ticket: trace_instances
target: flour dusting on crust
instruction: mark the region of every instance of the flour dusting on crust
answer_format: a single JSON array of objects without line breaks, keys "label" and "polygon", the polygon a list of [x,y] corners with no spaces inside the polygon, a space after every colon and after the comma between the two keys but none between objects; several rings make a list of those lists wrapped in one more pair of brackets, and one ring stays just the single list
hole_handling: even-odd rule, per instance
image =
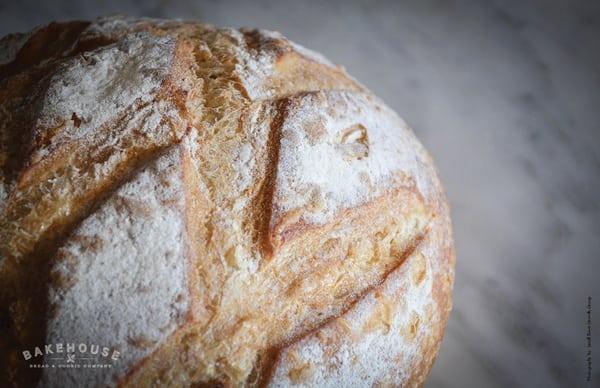
[{"label": "flour dusting on crust", "polygon": [[[38,137],[46,137],[48,132],[54,128],[65,126],[52,141],[53,147],[70,140],[81,139],[128,108],[135,102],[142,104],[151,102],[155,97],[155,93],[161,86],[169,71],[175,48],[175,39],[167,37],[157,37],[142,32],[129,35],[117,43],[76,57],[65,61],[49,81],[50,86],[40,103],[40,111],[36,125]],[[41,158],[50,151],[42,146],[34,157]]]},{"label": "flour dusting on crust", "polygon": [[283,214],[299,208],[312,208],[307,205],[317,197],[319,204],[304,214],[304,222],[320,224],[331,218],[338,210],[356,206],[378,196],[390,185],[385,183],[400,173],[417,180],[420,184],[418,188],[423,194],[428,194],[427,182],[418,177],[422,174],[422,163],[421,146],[403,121],[393,112],[367,95],[352,92],[328,91],[306,94],[298,100],[293,100],[282,127],[273,216],[275,221]]},{"label": "flour dusting on crust", "polygon": [[106,361],[113,364],[110,374],[103,369],[46,370],[41,382],[50,386],[83,386],[112,385],[111,378],[122,377],[131,366],[155,349],[184,319],[188,306],[188,291],[186,282],[185,237],[183,209],[184,203],[181,179],[181,158],[179,148],[174,148],[140,173],[135,179],[121,187],[100,209],[84,222],[59,252],[58,261],[53,271],[65,284],[54,285],[49,294],[51,309],[56,312],[49,321],[47,343],[75,342],[105,346],[120,351],[119,361]]}]

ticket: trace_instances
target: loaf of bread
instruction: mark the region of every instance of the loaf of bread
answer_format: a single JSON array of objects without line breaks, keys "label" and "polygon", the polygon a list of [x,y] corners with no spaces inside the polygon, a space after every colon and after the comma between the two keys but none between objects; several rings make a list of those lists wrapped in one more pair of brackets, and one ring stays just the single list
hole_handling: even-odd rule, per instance
[{"label": "loaf of bread", "polygon": [[455,261],[447,202],[430,156],[403,121],[385,104],[327,59],[268,30],[224,29],[194,22],[112,17],[90,22],[53,23],[24,34],[8,34],[0,43],[0,386],[93,387],[275,386],[353,387],[422,385],[438,351],[450,310]]}]

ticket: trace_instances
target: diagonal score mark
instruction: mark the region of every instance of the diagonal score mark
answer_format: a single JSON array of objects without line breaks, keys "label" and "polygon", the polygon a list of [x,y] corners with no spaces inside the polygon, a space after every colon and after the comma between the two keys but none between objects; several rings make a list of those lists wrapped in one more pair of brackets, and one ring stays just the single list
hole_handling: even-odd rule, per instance
[{"label": "diagonal score mark", "polygon": [[281,135],[281,129],[288,105],[290,102],[289,98],[283,98],[265,102],[272,105],[275,113],[275,116],[270,123],[266,148],[266,168],[264,178],[258,191],[257,200],[258,203],[256,207],[257,211],[254,215],[255,240],[262,249],[264,258],[270,259],[273,254],[273,248],[270,237],[270,227],[277,170],[277,165],[279,158]]},{"label": "diagonal score mark", "polygon": [[[173,45],[173,64],[166,71],[159,87],[146,103],[137,99],[119,113],[102,112],[98,117],[92,112],[79,111],[108,108],[80,102],[72,97],[73,92],[69,89],[62,92],[59,85],[48,97],[43,96],[38,105],[50,107],[41,110],[39,114],[77,110],[79,116],[89,117],[86,129],[79,128],[80,120],[74,123],[76,129],[67,125],[68,117],[61,117],[57,123],[44,116],[41,120],[50,120],[51,131],[40,128],[35,131],[38,135],[33,140],[29,166],[22,170],[6,205],[5,218],[0,227],[3,237],[0,249],[7,256],[17,259],[30,253],[33,246],[39,241],[58,232],[62,223],[69,224],[69,217],[94,199],[97,193],[103,193],[110,184],[111,179],[118,179],[129,170],[128,163],[149,150],[162,147],[179,141],[188,127],[185,109],[189,90],[185,82],[191,75],[192,58],[190,45],[183,40]],[[111,57],[103,58],[116,48],[97,50],[97,57],[110,61]],[[88,68],[86,62],[74,68],[72,78]],[[70,85],[83,91],[91,85]],[[143,83],[146,76],[142,74],[138,77]],[[77,117],[75,112],[64,115]],[[111,72],[111,80],[116,76]]]}]

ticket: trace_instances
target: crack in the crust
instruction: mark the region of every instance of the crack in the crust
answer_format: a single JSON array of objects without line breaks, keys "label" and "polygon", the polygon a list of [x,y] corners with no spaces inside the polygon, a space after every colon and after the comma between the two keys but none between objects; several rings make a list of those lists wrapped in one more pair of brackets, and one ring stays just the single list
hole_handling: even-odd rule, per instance
[{"label": "crack in the crust", "polygon": [[[59,164],[57,168],[44,168],[42,164],[35,163],[30,165],[27,171],[20,171],[22,189],[19,196],[13,196],[6,208],[6,220],[0,224],[0,228],[10,236],[10,224],[21,221],[37,211],[34,203],[30,203],[54,188],[45,185],[52,184],[54,178],[63,177],[71,182],[67,173],[69,168],[81,173],[78,177],[90,181],[90,166],[101,165],[114,155],[118,155],[122,151],[117,145],[121,142],[128,142],[128,136],[135,136],[136,129],[121,137],[114,146],[107,146],[111,137],[111,133],[108,129],[112,126],[121,128],[124,121],[138,113],[143,111],[151,104],[142,104],[124,112],[113,121],[105,124],[98,131],[102,134],[87,147],[87,161],[81,158],[69,164]],[[35,233],[30,234],[25,229],[17,228],[12,233],[12,238],[0,243],[0,248],[8,248],[7,256],[11,255],[10,246],[16,244],[15,249],[12,254],[18,261],[22,255],[35,254],[31,249],[39,240],[50,238],[56,230],[54,225],[61,221],[51,218],[59,213],[55,211],[46,215],[45,222],[51,222],[48,227]],[[144,158],[144,153],[151,152],[151,147],[137,151],[137,155],[127,157],[125,163],[121,166],[114,166],[114,171],[118,176],[130,170],[129,162],[133,167],[137,159]],[[60,159],[59,148],[51,151],[44,160],[52,160],[55,154]],[[82,201],[86,193],[80,192],[78,196],[70,199],[73,201]],[[141,121],[142,126],[152,112],[144,112]],[[83,203],[73,211],[76,213],[85,209],[88,203]],[[18,235],[24,233],[30,240],[20,241]],[[102,188],[103,183],[99,183],[97,190],[101,193],[110,188]],[[33,244],[24,251],[19,248],[25,244]],[[172,122],[168,124],[175,133],[175,126]],[[37,185],[31,185],[30,180],[39,181]],[[102,180],[106,183],[110,181],[107,176]],[[88,163],[83,166],[77,164],[83,161]],[[161,144],[155,144],[154,149],[160,148]],[[86,202],[92,202],[95,198],[88,198]],[[67,216],[63,221],[69,223],[69,219]],[[31,144],[30,149],[36,149]],[[56,198],[54,202],[61,200]]]},{"label": "crack in the crust", "polygon": [[276,367],[281,360],[281,356],[286,349],[315,333],[319,332],[323,328],[337,319],[345,315],[372,292],[384,284],[387,280],[389,276],[393,273],[416,251],[427,236],[429,232],[427,227],[422,234],[417,236],[409,245],[391,267],[384,273],[378,281],[368,286],[355,296],[338,314],[327,317],[313,327],[299,334],[265,350],[271,362],[266,364],[262,365],[262,371],[252,373],[257,373],[260,378],[257,383],[256,387],[266,387],[273,377]]},{"label": "crack in the crust", "polygon": [[[343,307],[333,315],[325,316],[320,320],[296,335],[271,344],[266,344],[257,349],[256,359],[250,373],[243,382],[236,382],[245,386],[262,387],[267,385],[271,380],[282,355],[286,349],[312,334],[317,332],[324,327],[347,313],[374,291],[387,281],[388,277],[398,269],[419,247],[430,231],[427,226],[422,232],[411,240],[394,260],[393,264],[374,281],[354,295],[351,299],[344,303]],[[190,323],[185,327],[181,327],[182,336],[174,333],[171,340],[176,342],[178,338],[184,337],[192,333],[202,333],[206,326],[201,326]],[[208,381],[219,382],[225,386],[235,383],[222,375],[205,375]],[[240,317],[239,310],[227,312],[229,317]],[[224,358],[225,354],[215,354],[215,359],[227,362],[228,358]],[[206,347],[207,351],[211,351],[210,345],[205,343]],[[127,383],[135,385],[135,378]],[[207,381],[196,381],[201,385]],[[211,340],[220,341],[218,337]],[[277,319],[275,314],[271,319]],[[253,287],[249,285],[249,290]]]},{"label": "crack in the crust", "polygon": [[[60,63],[85,51],[95,50],[114,43],[116,39],[102,38],[86,39],[81,33],[92,23],[88,22],[73,22],[57,23],[53,22],[37,31],[27,41],[19,51],[17,57],[11,62],[0,66],[0,89],[13,88],[12,83],[17,83],[20,88],[18,95],[13,95],[10,99],[13,115],[1,104],[0,117],[5,120],[1,128],[3,132],[6,150],[8,156],[0,164],[4,177],[5,182],[14,182],[26,162],[26,156],[34,125],[28,117],[36,117],[33,111],[37,105],[37,99],[43,94],[42,90],[48,87],[47,83],[49,77]],[[54,47],[53,51],[40,51],[35,48],[42,47],[46,50],[45,43],[57,41],[60,47]],[[45,86],[32,90],[32,86],[41,81]],[[60,28],[67,28],[67,33],[63,31],[59,33]],[[50,38],[46,35],[50,32]]]},{"label": "crack in the crust", "polygon": [[[190,119],[190,122],[199,127],[198,130],[204,129],[204,136],[212,136],[212,128],[216,127],[219,122],[224,117],[219,117],[215,115],[207,100],[214,92],[218,90],[218,85],[215,85],[216,80],[211,77],[210,72],[216,62],[222,73],[227,70],[226,66],[212,50],[208,44],[200,45],[208,37],[204,36],[199,42],[193,45],[193,56],[196,68],[194,73],[197,78],[202,81],[201,88],[201,107],[200,114]],[[204,221],[204,226],[206,230],[205,240],[207,248],[213,250],[212,245],[214,230],[213,226],[216,212],[216,203],[217,197],[215,193],[215,188],[211,178],[198,166],[197,172],[199,179],[203,182],[207,196],[208,204],[206,219]],[[205,282],[207,294],[210,316],[207,320],[206,325],[209,325],[213,319],[220,303],[222,296],[222,284],[219,284],[217,291],[209,282]],[[199,163],[206,163],[197,153],[192,156],[199,159]],[[198,269],[201,273],[206,272],[205,266],[199,266]],[[202,136],[191,140],[199,143]],[[214,268],[208,263],[209,270]],[[203,280],[206,276],[199,276]],[[209,116],[209,113],[213,115],[214,117]],[[207,257],[211,254],[207,252]],[[216,280],[220,277],[215,276]]]},{"label": "crack in the crust", "polygon": [[290,99],[282,98],[274,101],[276,116],[271,120],[266,148],[268,153],[267,160],[267,167],[264,179],[258,192],[258,204],[257,209],[260,214],[254,214],[255,221],[254,222],[255,240],[262,249],[263,257],[272,258],[273,250],[269,232],[273,209],[272,206],[276,180],[278,162],[281,145],[281,128],[286,115]]}]

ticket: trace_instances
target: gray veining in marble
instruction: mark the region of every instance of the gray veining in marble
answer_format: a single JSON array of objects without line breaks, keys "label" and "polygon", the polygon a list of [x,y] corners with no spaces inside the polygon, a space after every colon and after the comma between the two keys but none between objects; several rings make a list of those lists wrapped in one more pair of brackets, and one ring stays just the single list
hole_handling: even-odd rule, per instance
[{"label": "gray veining in marble", "polygon": [[[600,386],[600,287],[597,283],[600,253],[600,1],[291,1],[102,1],[82,2],[70,0],[40,2],[3,0],[0,4],[0,34],[24,30],[49,21],[118,13],[149,16],[194,18],[220,25],[263,27],[278,30],[294,40],[326,54],[374,91],[405,118],[435,157],[451,200],[458,258],[454,308],[440,354],[427,385],[432,388],[493,387],[551,387]],[[593,296],[593,383],[586,383],[586,297]]]}]

